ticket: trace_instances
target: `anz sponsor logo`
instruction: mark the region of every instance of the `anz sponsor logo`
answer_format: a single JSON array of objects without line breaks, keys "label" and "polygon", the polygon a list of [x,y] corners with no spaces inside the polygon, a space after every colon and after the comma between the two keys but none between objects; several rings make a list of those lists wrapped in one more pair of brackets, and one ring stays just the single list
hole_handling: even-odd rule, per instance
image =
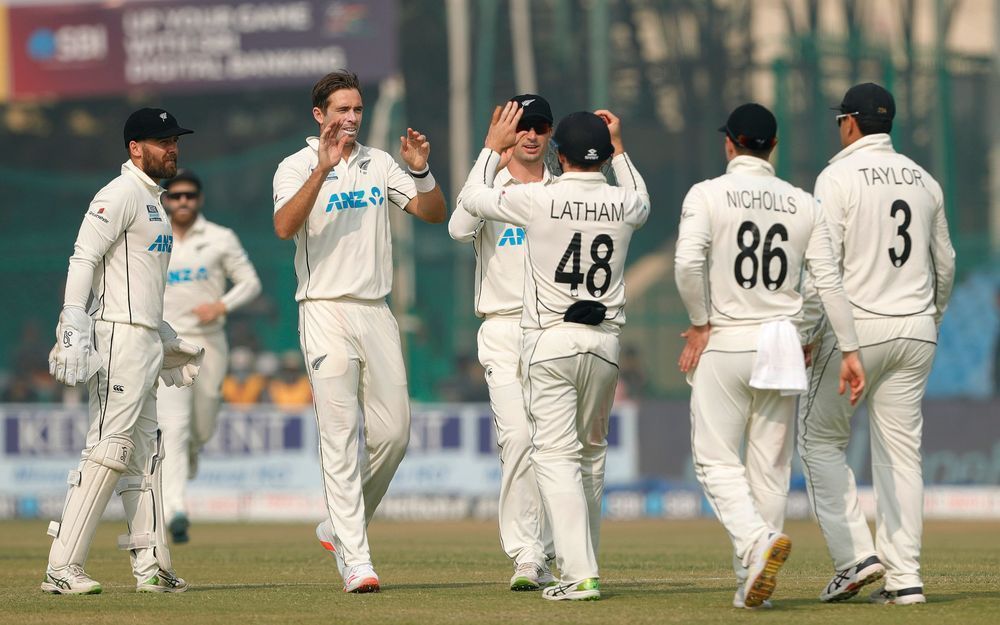
[{"label": "anz sponsor logo", "polygon": [[197,282],[204,281],[209,279],[209,274],[207,268],[203,266],[196,269],[192,268],[186,268],[168,271],[168,284],[173,285],[183,283]]},{"label": "anz sponsor logo", "polygon": [[160,253],[172,253],[173,235],[159,235],[148,248],[148,251]]},{"label": "anz sponsor logo", "polygon": [[498,242],[498,247],[502,247],[506,245],[513,246],[519,246],[523,245],[525,234],[524,228],[519,227],[512,227],[506,229],[502,234]]},{"label": "anz sponsor logo", "polygon": [[326,208],[326,212],[331,212],[335,209],[339,211],[347,209],[363,209],[369,206],[378,206],[383,204],[385,200],[382,190],[378,187],[372,187],[367,192],[365,189],[333,193],[330,197]]},{"label": "anz sponsor logo", "polygon": [[219,416],[218,431],[205,448],[211,455],[233,456],[250,456],[304,450],[305,420],[303,414],[291,414],[280,411],[231,409],[222,411]]}]

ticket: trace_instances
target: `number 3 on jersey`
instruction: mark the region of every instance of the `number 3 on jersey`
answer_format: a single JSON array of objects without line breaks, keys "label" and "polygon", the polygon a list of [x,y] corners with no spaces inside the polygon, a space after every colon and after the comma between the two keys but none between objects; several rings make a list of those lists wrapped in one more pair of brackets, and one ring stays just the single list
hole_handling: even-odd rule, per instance
[{"label": "number 3 on jersey", "polygon": [[[750,289],[757,285],[758,271],[766,288],[771,291],[776,291],[781,287],[788,273],[788,261],[785,252],[779,247],[775,246],[775,238],[786,242],[789,237],[787,229],[780,223],[772,225],[764,237],[762,256],[759,260],[756,253],[761,241],[761,233],[756,224],[746,220],[741,224],[737,233],[737,245],[740,251],[735,260],[734,273],[737,282],[743,289]],[[778,269],[776,279],[771,272],[772,262],[778,260]],[[749,276],[745,271],[749,262]]]},{"label": "number 3 on jersey", "polygon": [[[593,263],[586,275],[581,272],[582,232],[575,232],[555,271],[554,279],[556,283],[570,284],[570,294],[575,297],[578,295],[578,286],[586,279],[586,287],[591,296],[597,298],[605,293],[611,281],[611,268],[610,263],[614,249],[614,242],[608,234],[600,234],[595,237],[590,246],[590,255]],[[601,272],[601,283],[597,283],[597,274]],[[566,271],[571,262],[571,269]]]}]

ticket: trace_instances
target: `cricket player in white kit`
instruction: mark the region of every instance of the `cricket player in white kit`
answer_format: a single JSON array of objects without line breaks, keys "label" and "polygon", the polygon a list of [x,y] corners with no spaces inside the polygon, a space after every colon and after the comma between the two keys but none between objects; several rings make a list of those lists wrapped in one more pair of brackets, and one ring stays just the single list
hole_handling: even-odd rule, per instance
[{"label": "cricket player in white kit", "polygon": [[776,119],[765,107],[751,103],[734,109],[723,128],[728,165],[725,175],[696,184],[684,199],[675,258],[675,281],[691,320],[679,365],[691,383],[692,454],[696,473],[708,500],[733,542],[738,585],[733,607],[769,606],[778,571],[790,553],[791,541],[782,531],[790,476],[796,393],[804,392],[806,384],[802,342],[795,324],[802,321],[802,298],[797,288],[803,268],[813,277],[833,327],[845,351],[838,371],[842,393],[847,383],[855,400],[865,384],[850,309],[833,259],[826,225],[811,195],[777,178],[767,159],[776,142]]},{"label": "cricket player in white kit", "polygon": [[[472,241],[476,251],[475,314],[484,319],[477,337],[480,362],[485,369],[500,447],[501,483],[499,502],[500,539],[504,551],[514,562],[515,570],[510,582],[511,591],[536,590],[555,581],[546,562],[554,557],[554,549],[531,460],[531,433],[525,409],[519,367],[523,331],[520,324],[523,306],[525,237],[523,228],[513,224],[474,217],[461,208],[461,195],[448,223],[450,237],[459,241]],[[535,182],[549,184],[555,179],[544,163],[554,122],[548,101],[535,93],[512,97],[523,109],[518,128],[523,134],[516,145],[503,155],[494,183],[496,188]]]},{"label": "cricket player in white kit", "polygon": [[[390,154],[357,142],[364,108],[357,76],[345,69],[323,77],[313,88],[313,117],[319,125],[319,136],[307,138],[306,147],[283,160],[274,175],[274,227],[280,239],[294,238],[300,341],[313,391],[319,435],[319,448],[329,517],[316,527],[319,541],[335,558],[347,592],[378,592],[379,580],[372,565],[366,528],[385,493],[408,444],[410,419],[408,391],[397,325],[384,299],[391,289],[392,269],[389,210],[403,210],[429,223],[441,223],[448,217],[443,196],[427,165],[430,147],[424,135],[409,128],[401,141],[400,154],[410,171],[402,171]],[[365,446],[363,457],[359,459],[359,436],[363,431]]]},{"label": "cricket player in white kit", "polygon": [[160,203],[159,179],[175,176],[179,136],[193,132],[179,127],[173,116],[161,109],[143,108],[130,115],[123,129],[128,158],[119,175],[94,196],[81,226],[69,264],[63,308],[57,329],[57,342],[49,357],[50,371],[57,380],[70,386],[84,382],[88,384],[90,424],[80,466],[69,473],[69,488],[61,520],[50,523],[48,532],[53,538],[42,590],[55,594],[100,594],[102,585],[88,576],[83,568],[98,524],[116,485],[124,505],[129,532],[119,539],[119,547],[129,550],[138,592],[183,592],[188,584],[174,573],[165,535],[160,476],[161,449],[156,416],[157,376],[170,385],[190,385],[198,371],[203,349],[180,340],[162,317],[163,295],[172,243],[171,227]]},{"label": "cricket player in white kit", "polygon": [[[607,111],[573,113],[560,122],[554,136],[564,174],[548,185],[539,182],[495,188],[501,155],[524,136],[517,128],[524,110],[517,101],[495,111],[484,148],[470,173],[461,199],[462,207],[474,216],[525,228],[526,243],[522,325],[521,377],[534,450],[531,459],[553,535],[561,580],[543,589],[542,597],[553,600],[595,600],[600,598],[597,559],[609,419],[618,376],[619,334],[624,323],[625,289],[623,279],[625,261],[632,234],[649,216],[649,199],[645,184],[622,148],[619,119]],[[609,186],[599,168],[613,154],[612,164],[621,187]]]},{"label": "cricket player in white kit", "polygon": [[835,381],[827,366],[845,347],[820,324],[820,343],[814,351],[809,396],[800,403],[798,443],[811,500],[837,573],[820,595],[822,601],[843,601],[856,595],[863,586],[885,576],[885,586],[869,597],[875,603],[904,605],[925,602],[919,562],[922,528],[923,497],[920,447],[922,430],[921,404],[935,352],[939,326],[951,293],[955,268],[955,254],[950,241],[940,185],[921,167],[893,149],[889,133],[896,108],[891,93],[871,82],[854,86],[844,95],[837,118],[843,148],[817,178],[815,193],[829,224],[835,259],[842,266],[844,287],[851,302],[868,381],[865,397],[870,421],[873,484],[876,502],[876,534],[874,543],[859,502],[853,474],[845,459],[854,407],[834,393]]},{"label": "cricket player in white kit", "polygon": [[[189,540],[188,528],[190,524],[185,503],[186,485],[196,475],[200,448],[214,435],[221,402],[221,389],[228,365],[228,347],[224,327],[226,315],[255,298],[261,291],[260,280],[237,236],[232,230],[208,221],[201,213],[203,198],[201,181],[192,171],[184,170],[165,183],[164,206],[169,215],[174,237],[164,301],[164,318],[183,339],[204,347],[205,355],[198,379],[190,387],[172,387],[160,389],[157,408],[165,455],[162,461],[165,517],[174,543],[183,543]],[[227,280],[233,284],[227,289]]]}]

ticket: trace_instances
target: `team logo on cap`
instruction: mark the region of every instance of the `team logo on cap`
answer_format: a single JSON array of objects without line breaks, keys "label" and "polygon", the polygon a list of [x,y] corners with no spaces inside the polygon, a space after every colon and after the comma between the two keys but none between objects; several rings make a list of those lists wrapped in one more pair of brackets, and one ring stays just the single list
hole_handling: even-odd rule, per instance
[{"label": "team logo on cap", "polygon": [[528,99],[522,101],[521,104],[522,107],[527,107],[537,99]]},{"label": "team logo on cap", "polygon": [[583,157],[587,160],[598,160],[598,154],[596,149],[590,148],[587,152],[587,154]]},{"label": "team logo on cap", "polygon": [[159,115],[159,116],[163,122],[166,122],[167,120],[168,114],[165,112],[164,112]]}]

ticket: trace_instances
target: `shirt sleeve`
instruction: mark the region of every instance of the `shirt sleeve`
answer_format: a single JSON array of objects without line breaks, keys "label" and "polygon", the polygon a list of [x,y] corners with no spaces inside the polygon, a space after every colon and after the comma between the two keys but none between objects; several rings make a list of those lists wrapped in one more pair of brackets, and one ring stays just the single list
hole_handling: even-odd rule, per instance
[{"label": "shirt sleeve", "polygon": [[304,185],[309,175],[306,167],[302,167],[294,157],[288,157],[278,167],[273,178],[273,189],[274,213],[278,212]]},{"label": "shirt sleeve", "polygon": [[471,241],[479,232],[484,222],[482,218],[476,217],[468,213],[462,206],[462,197],[460,193],[457,205],[450,218],[448,225],[448,231],[451,238],[457,241],[464,242]]},{"label": "shirt sleeve", "polygon": [[827,229],[833,258],[838,268],[842,268],[844,232],[846,227],[846,218],[845,209],[847,201],[844,191],[829,170],[825,170],[818,176],[814,189],[813,197],[821,210]]},{"label": "shirt sleeve", "polygon": [[492,187],[501,156],[484,147],[473,167],[460,195],[459,201],[462,207],[472,216],[508,223],[524,227],[528,222],[533,191],[540,183],[523,184],[497,189]]},{"label": "shirt sleeve", "polygon": [[955,251],[951,243],[943,200],[943,195],[938,187],[935,194],[938,201],[935,212],[930,244],[932,261],[935,273],[935,320],[939,324],[948,305],[953,288],[955,273]]},{"label": "shirt sleeve", "polygon": [[417,190],[413,179],[407,172],[403,170],[393,158],[386,153],[385,157],[388,162],[387,165],[386,188],[387,196],[392,205],[404,211],[408,203],[417,196]]},{"label": "shirt sleeve", "polygon": [[674,261],[675,280],[679,293],[687,311],[692,325],[701,326],[709,323],[709,293],[707,287],[707,260],[712,234],[710,209],[702,189],[697,185],[689,191],[682,204],[681,217]]},{"label": "shirt sleeve", "polygon": [[80,228],[74,246],[74,252],[69,261],[64,302],[65,306],[76,306],[86,309],[92,291],[94,270],[97,264],[134,221],[136,213],[136,205],[132,198],[110,186],[100,190],[91,202]]},{"label": "shirt sleeve", "polygon": [[830,324],[837,338],[841,351],[846,352],[858,349],[859,344],[855,328],[851,305],[843,288],[839,265],[835,260],[830,241],[830,236],[823,213],[814,202],[813,226],[806,252],[806,263],[813,284],[821,300]]},{"label": "shirt sleeve", "polygon": [[650,198],[643,178],[633,164],[626,152],[612,158],[611,164],[617,180],[620,187],[627,188],[634,190],[638,198],[633,204],[632,209],[626,215],[627,222],[635,228],[639,228],[646,223],[650,209]]},{"label": "shirt sleeve", "polygon": [[222,260],[225,276],[232,282],[232,287],[222,296],[221,300],[228,313],[244,305],[254,299],[261,292],[261,283],[256,271],[238,238],[232,231],[226,230],[224,253]]}]

